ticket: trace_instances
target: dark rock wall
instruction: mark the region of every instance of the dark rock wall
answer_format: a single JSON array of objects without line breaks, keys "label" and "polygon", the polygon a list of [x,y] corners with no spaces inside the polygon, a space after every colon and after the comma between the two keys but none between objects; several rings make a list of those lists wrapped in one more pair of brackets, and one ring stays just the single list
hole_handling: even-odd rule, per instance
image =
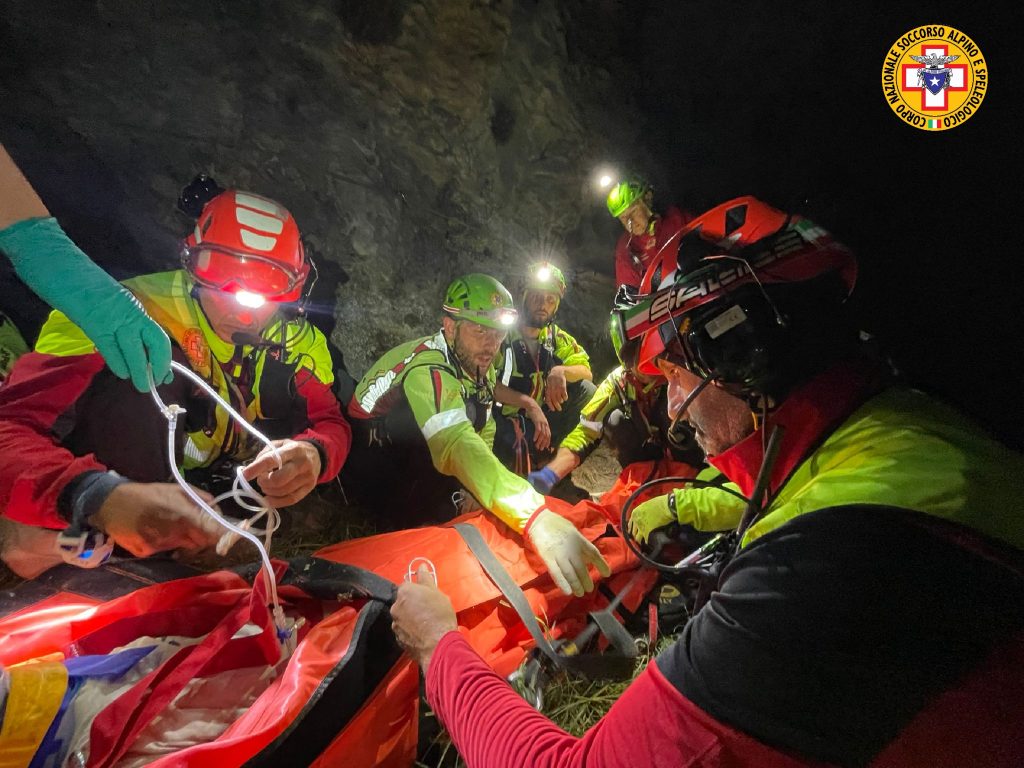
[{"label": "dark rock wall", "polygon": [[[1019,99],[1012,85],[1015,43],[997,32],[1014,29],[1015,20],[962,3],[866,2],[846,4],[664,0],[181,0],[173,2],[7,0],[0,11],[0,135],[68,229],[95,259],[120,276],[175,266],[176,240],[189,225],[172,207],[178,188],[198,172],[277,197],[292,209],[318,254],[321,271],[313,305],[357,375],[388,345],[435,329],[444,284],[462,270],[489,271],[514,284],[528,261],[544,256],[568,265],[572,283],[562,319],[593,350],[600,370],[612,362],[603,330],[612,289],[611,254],[619,230],[591,188],[591,172],[601,161],[639,170],[656,183],[659,198],[699,211],[738,194],[757,194],[781,207],[806,213],[855,247],[863,258],[859,293],[869,327],[887,337],[909,374],[1024,443],[1024,411],[1011,407],[1024,383],[1014,221],[1020,205]],[[879,73],[891,41],[915,25],[939,21],[958,27],[981,44],[993,73],[984,106],[967,125],[931,135],[902,125],[882,100]],[[34,306],[5,278],[1,305],[31,314]]]},{"label": "dark rock wall", "polygon": [[[178,189],[197,172],[207,171],[220,181],[275,196],[291,209],[321,258],[316,310],[338,319],[334,339],[357,375],[390,345],[436,329],[444,286],[460,271],[490,271],[514,287],[530,260],[545,256],[568,267],[573,284],[562,317],[606,363],[611,355],[603,331],[611,294],[610,263],[616,224],[604,214],[587,186],[589,168],[607,152],[608,141],[586,118],[610,83],[607,77],[591,83],[570,63],[561,11],[553,2],[434,0],[382,2],[184,2],[143,4],[105,0],[93,3],[7,2],[2,23],[4,108],[0,135],[65,225],[92,256],[119,275],[175,266],[176,240],[189,226],[173,205]],[[613,116],[603,122],[629,130],[627,119]]]}]

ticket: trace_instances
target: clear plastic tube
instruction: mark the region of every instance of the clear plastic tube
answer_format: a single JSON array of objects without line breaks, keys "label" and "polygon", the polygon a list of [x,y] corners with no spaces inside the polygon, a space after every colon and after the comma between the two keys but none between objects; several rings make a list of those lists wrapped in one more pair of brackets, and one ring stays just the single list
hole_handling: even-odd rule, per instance
[{"label": "clear plastic tube", "polygon": [[[154,379],[149,371],[150,393],[158,407],[168,420],[168,453],[170,465],[174,478],[194,503],[227,530],[249,541],[256,547],[260,554],[273,608],[274,619],[279,631],[285,631],[283,610],[279,603],[276,580],[267,547],[250,531],[228,520],[200,497],[182,475],[175,461],[175,431],[178,417],[187,411],[178,404],[166,405],[157,392]],[[172,360],[172,368],[196,383],[251,434],[264,443],[276,458],[278,467],[283,465],[277,449],[268,438],[253,427],[235,410],[204,380],[185,366]],[[244,498],[263,502],[262,498],[242,476],[240,466],[234,490],[218,497],[215,502],[232,495],[240,505],[249,510],[255,509]],[[268,514],[267,544],[277,524],[278,512],[265,504],[255,508]],[[236,496],[236,489],[239,484],[243,486]]]}]

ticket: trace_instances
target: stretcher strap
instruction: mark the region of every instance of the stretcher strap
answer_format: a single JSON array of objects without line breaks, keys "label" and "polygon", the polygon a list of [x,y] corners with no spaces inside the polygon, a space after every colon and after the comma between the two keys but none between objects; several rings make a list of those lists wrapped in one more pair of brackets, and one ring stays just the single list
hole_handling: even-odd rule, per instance
[{"label": "stretcher strap", "polygon": [[478,529],[467,523],[458,523],[454,527],[490,578],[515,610],[540,652],[558,668],[567,670],[591,679],[625,678],[631,674],[634,660],[618,654],[577,654],[569,656],[558,653],[546,637],[523,591],[500,562],[483,539]]},{"label": "stretcher strap", "polygon": [[491,579],[516,611],[540,651],[555,663],[560,663],[560,658],[544,634],[525,594],[501,564],[483,539],[478,529],[466,523],[458,523],[454,527]]}]

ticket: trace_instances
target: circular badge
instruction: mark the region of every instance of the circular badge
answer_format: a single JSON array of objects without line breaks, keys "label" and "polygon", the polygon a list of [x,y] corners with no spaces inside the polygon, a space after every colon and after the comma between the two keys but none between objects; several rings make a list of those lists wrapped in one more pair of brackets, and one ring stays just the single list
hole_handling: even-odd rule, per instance
[{"label": "circular badge", "polygon": [[896,41],[886,55],[882,70],[882,85],[884,98],[896,115],[906,123],[921,130],[934,131],[945,130],[959,126],[976,113],[981,105],[988,85],[988,75],[983,54],[975,42],[959,30],[943,25],[924,25],[910,30]]},{"label": "circular badge", "polygon": [[197,328],[187,328],[182,336],[181,347],[193,368],[202,375],[207,375],[210,368],[210,352],[209,347],[201,331]]}]

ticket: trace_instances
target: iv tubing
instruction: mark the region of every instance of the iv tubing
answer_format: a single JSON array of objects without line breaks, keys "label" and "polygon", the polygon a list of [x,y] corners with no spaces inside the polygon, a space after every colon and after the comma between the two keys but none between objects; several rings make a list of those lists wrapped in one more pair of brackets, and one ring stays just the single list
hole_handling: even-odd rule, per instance
[{"label": "iv tubing", "polygon": [[[174,440],[177,418],[186,411],[178,404],[166,405],[157,392],[151,369],[149,372],[150,393],[157,405],[168,421],[168,448],[170,464],[175,479],[193,501],[223,527],[254,544],[259,551],[269,588],[275,622],[281,630],[284,617],[278,597],[276,580],[267,550],[259,538],[249,531],[232,523],[206,503],[183,478],[174,460],[175,450]],[[172,368],[198,384],[249,432],[266,445],[274,455],[280,468],[282,462],[276,447],[220,397],[212,387],[191,370],[176,361],[171,361]],[[251,493],[254,498],[260,498],[253,488],[239,475],[235,478],[243,483],[247,494]],[[239,499],[239,503],[244,507],[251,508]]]}]

